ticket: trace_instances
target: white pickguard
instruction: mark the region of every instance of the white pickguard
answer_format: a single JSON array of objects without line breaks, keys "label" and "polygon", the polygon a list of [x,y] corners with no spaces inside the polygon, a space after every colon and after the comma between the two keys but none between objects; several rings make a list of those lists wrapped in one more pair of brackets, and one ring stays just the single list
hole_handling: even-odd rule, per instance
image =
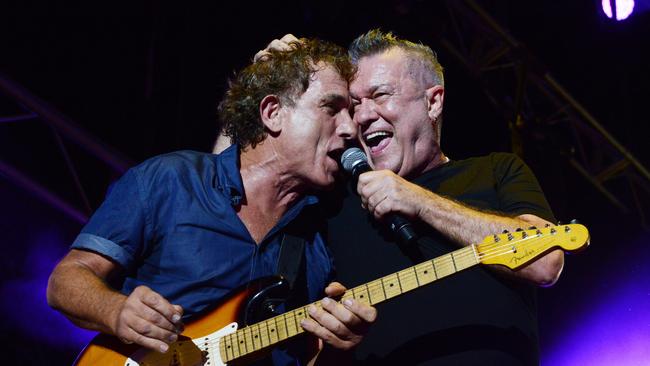
[{"label": "white pickguard", "polygon": [[204,337],[188,340],[180,340],[170,345],[169,349],[165,354],[152,351],[142,348],[133,354],[125,361],[125,366],[200,366],[207,365],[208,361],[210,366],[225,366],[219,354],[219,343],[221,338],[237,330],[238,324],[234,322]]}]

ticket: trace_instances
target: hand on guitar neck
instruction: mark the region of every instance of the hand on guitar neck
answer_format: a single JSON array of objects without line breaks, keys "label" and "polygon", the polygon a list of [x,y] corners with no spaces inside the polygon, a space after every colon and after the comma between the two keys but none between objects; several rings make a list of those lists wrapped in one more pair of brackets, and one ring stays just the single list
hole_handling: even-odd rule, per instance
[{"label": "hand on guitar neck", "polygon": [[332,299],[342,297],[347,290],[344,286],[337,282],[332,282],[325,290],[327,297],[321,300],[321,308],[311,305],[309,306],[308,311],[311,318],[302,319],[300,325],[308,332],[316,336],[325,343],[337,349],[344,350],[348,350],[354,347],[362,340],[363,336],[367,331],[370,324],[376,320],[377,312],[374,307],[349,299],[339,302]]}]

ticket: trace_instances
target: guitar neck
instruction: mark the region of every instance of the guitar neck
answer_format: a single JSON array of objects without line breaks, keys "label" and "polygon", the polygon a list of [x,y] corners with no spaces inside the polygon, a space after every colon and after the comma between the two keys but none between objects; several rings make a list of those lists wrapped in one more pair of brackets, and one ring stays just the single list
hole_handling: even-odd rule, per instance
[{"label": "guitar neck", "polygon": [[347,291],[341,299],[351,298],[370,305],[378,304],[389,299],[431,283],[437,280],[471,267],[480,263],[479,258],[474,245],[472,245],[435,258],[359,286]]},{"label": "guitar neck", "polygon": [[[348,290],[343,296],[341,300],[352,299],[370,305],[374,305],[420,287],[478,264],[480,260],[475,245],[472,245],[435,258]],[[321,308],[320,302],[316,302],[241,329],[222,338],[219,351],[225,363],[256,352],[303,333],[304,329],[299,325],[303,319],[310,318],[307,309],[311,305]]]}]

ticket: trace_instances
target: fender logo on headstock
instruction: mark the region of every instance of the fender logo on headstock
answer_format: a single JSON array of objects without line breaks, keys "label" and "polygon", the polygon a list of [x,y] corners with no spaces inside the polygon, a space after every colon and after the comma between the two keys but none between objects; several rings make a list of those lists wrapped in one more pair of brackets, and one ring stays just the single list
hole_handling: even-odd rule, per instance
[{"label": "fender logo on headstock", "polygon": [[511,264],[513,261],[515,265],[519,264],[522,261],[531,256],[535,253],[535,250],[527,248],[524,253],[522,253],[519,255],[515,255],[513,254],[510,260]]}]

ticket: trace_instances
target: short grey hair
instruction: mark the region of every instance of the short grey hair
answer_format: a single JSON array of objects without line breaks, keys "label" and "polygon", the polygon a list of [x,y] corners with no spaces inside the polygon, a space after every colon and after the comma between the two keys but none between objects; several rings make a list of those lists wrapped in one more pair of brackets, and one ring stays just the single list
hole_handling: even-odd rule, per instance
[{"label": "short grey hair", "polygon": [[401,39],[391,32],[384,32],[379,29],[373,29],[356,38],[349,46],[348,52],[352,62],[357,65],[361,58],[379,54],[388,51],[393,48],[398,48],[404,51],[413,63],[421,65],[428,75],[427,79],[435,85],[439,85],[444,86],[444,81],[443,68],[439,62],[435,52],[429,47],[423,44]]}]

